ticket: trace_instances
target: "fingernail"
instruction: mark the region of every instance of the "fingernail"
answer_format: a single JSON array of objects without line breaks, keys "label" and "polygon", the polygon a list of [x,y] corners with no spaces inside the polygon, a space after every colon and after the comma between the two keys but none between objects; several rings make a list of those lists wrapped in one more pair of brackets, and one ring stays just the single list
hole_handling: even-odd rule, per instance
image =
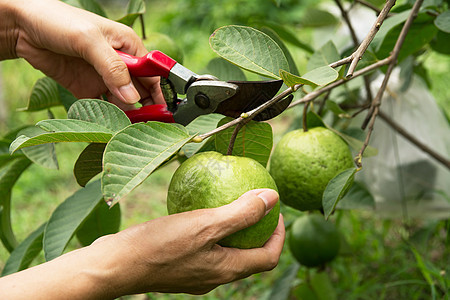
[{"label": "fingernail", "polygon": [[267,189],[260,193],[258,196],[260,198],[264,201],[266,208],[266,212],[265,214],[267,215],[275,205],[278,200],[278,196],[279,197],[277,192],[273,190]]},{"label": "fingernail", "polygon": [[118,89],[124,101],[125,100],[127,103],[132,104],[133,104],[139,101],[140,100],[140,96],[138,92],[131,82],[129,84],[122,86]]}]

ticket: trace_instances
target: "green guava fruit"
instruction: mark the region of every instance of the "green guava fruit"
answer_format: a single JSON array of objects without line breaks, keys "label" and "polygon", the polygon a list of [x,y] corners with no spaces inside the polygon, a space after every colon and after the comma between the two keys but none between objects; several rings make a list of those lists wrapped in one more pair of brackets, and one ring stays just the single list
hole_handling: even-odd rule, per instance
[{"label": "green guava fruit", "polygon": [[[169,214],[173,214],[198,209],[219,207],[230,203],[237,199],[246,192],[253,189],[266,188],[277,190],[276,184],[266,169],[252,158],[223,155],[216,152],[203,152],[193,156],[180,165],[173,175],[168,189],[167,206]],[[239,231],[221,240],[218,244],[222,246],[240,248],[255,248],[263,246],[272,234],[277,226],[279,217],[279,201],[273,209],[257,223],[249,227]]]},{"label": "green guava fruit", "polygon": [[339,173],[354,166],[351,151],[345,142],[336,134],[330,130],[322,127],[315,127],[305,132],[302,130],[295,130],[284,135],[274,149],[270,162],[270,173],[277,184],[282,202],[300,211],[322,209],[322,195],[329,181]]},{"label": "green guava fruit", "polygon": [[157,50],[162,52],[167,55],[181,64],[183,63],[183,57],[184,57],[182,48],[172,39],[168,36],[164,34],[156,32],[151,32],[153,33],[148,34],[145,40],[143,40],[144,45],[148,51]]},{"label": "green guava fruit", "polygon": [[317,267],[333,260],[338,254],[340,247],[340,233],[333,223],[325,221],[323,216],[316,214],[302,215],[294,221],[288,235],[288,240],[290,251],[299,263],[308,267]]}]

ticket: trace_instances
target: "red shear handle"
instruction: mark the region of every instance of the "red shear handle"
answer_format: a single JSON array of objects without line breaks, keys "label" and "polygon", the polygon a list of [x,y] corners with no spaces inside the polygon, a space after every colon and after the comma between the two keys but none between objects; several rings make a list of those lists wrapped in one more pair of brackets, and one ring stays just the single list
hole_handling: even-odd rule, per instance
[{"label": "red shear handle", "polygon": [[140,109],[125,111],[125,112],[128,117],[132,123],[144,122],[151,121],[158,121],[168,123],[175,123],[172,112],[168,111],[166,104],[155,104],[153,105],[149,105],[138,108]]},{"label": "red shear handle", "polygon": [[141,77],[146,77],[161,76],[165,78],[168,78],[170,71],[177,62],[168,56],[161,52],[156,50],[151,51],[143,57],[139,57],[133,56],[123,52],[116,50],[119,55],[128,67],[129,71],[132,76]]}]

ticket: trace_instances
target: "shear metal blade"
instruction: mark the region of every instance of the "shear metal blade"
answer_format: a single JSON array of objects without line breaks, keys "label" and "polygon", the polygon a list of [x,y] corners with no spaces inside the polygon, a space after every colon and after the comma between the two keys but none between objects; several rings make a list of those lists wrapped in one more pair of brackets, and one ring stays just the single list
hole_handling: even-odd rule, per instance
[{"label": "shear metal blade", "polygon": [[[284,82],[281,80],[272,80],[270,81],[230,81],[228,82],[234,84],[239,87],[235,95],[224,101],[219,104],[215,112],[218,113],[235,118],[240,116],[241,113],[249,111],[261,105],[274,97]],[[256,116],[253,120],[262,121],[276,117],[287,108],[292,100],[292,97],[286,97],[270,107],[266,109]]]}]

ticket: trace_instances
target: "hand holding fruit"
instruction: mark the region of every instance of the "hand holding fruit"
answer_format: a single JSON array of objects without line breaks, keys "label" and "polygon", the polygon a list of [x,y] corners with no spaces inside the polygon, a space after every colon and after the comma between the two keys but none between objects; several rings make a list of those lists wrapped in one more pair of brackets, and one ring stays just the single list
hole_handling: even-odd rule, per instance
[{"label": "hand holding fruit", "polygon": [[141,98],[152,99],[154,103],[165,103],[159,85],[159,78],[145,78],[132,81],[125,64],[114,50],[115,48],[133,55],[143,55],[147,52],[141,40],[132,29],[126,26],[81,9],[75,8],[60,1],[52,0],[12,1],[0,0],[0,10],[4,24],[0,29],[4,29],[8,33],[6,38],[0,34],[0,59],[22,57],[35,67],[54,79],[74,94],[77,98],[96,98],[106,93],[109,100],[124,109],[129,109],[128,105],[136,103]]},{"label": "hand holding fruit", "polygon": [[[283,247],[285,236],[283,220],[280,214],[277,229],[262,248],[244,249],[230,248],[219,246],[216,242],[231,234],[254,224],[264,217],[278,202],[278,193],[269,189],[261,189],[247,192],[234,202],[218,208],[202,209],[158,218],[127,229],[116,234],[102,237],[90,246],[70,252],[47,263],[4,277],[0,282],[0,298],[47,299],[63,298],[78,299],[112,299],[121,295],[152,291],[167,292],[184,292],[194,294],[203,294],[222,284],[246,277],[254,273],[270,270],[276,266]],[[22,288],[25,281],[27,288]]]}]

